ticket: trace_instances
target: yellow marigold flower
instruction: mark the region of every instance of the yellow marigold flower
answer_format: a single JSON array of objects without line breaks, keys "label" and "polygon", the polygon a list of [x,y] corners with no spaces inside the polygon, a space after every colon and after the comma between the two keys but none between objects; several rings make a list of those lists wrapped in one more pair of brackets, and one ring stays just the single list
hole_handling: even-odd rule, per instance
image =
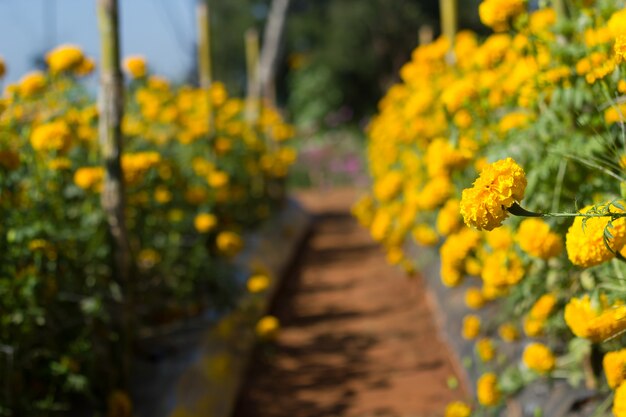
[{"label": "yellow marigold flower", "polygon": [[387,234],[390,229],[391,225],[392,219],[389,213],[385,210],[377,210],[374,215],[370,229],[370,233],[373,239],[379,242],[383,240]]},{"label": "yellow marigold flower", "polygon": [[172,194],[167,187],[163,186],[157,186],[154,192],[154,197],[155,201],[161,204],[165,204],[171,201],[172,199]]},{"label": "yellow marigold flower", "polygon": [[457,233],[448,236],[446,240],[440,248],[441,262],[441,277],[444,284],[448,286],[455,286],[459,284],[463,276],[463,272],[465,261],[468,255],[480,242],[480,233],[472,229],[464,228]]},{"label": "yellow marigold flower", "polygon": [[440,235],[447,236],[456,231],[462,226],[462,219],[460,215],[459,199],[449,199],[439,211],[436,222],[436,228]]},{"label": "yellow marigold flower", "polygon": [[212,230],[217,226],[217,219],[215,215],[207,213],[201,213],[196,216],[194,220],[194,226],[198,232],[203,233],[207,233]]},{"label": "yellow marigold flower", "polygon": [[607,124],[622,123],[626,114],[626,104],[621,104],[619,105],[614,105],[610,107],[604,111],[604,119]]},{"label": "yellow marigold flower", "polygon": [[525,0],[484,0],[479,6],[479,14],[481,22],[495,31],[504,31],[508,29],[510,20],[524,12],[525,8]]},{"label": "yellow marigold flower", "polygon": [[491,248],[495,251],[504,250],[509,250],[512,246],[514,241],[514,237],[509,227],[501,227],[485,233],[486,238],[487,242]]},{"label": "yellow marigold flower", "polygon": [[73,45],[61,45],[48,53],[45,58],[49,68],[53,74],[64,72],[78,68],[82,63],[84,59],[83,51],[77,46]]},{"label": "yellow marigold flower", "polygon": [[618,92],[620,92],[622,94],[626,93],[626,80],[619,80],[618,83],[618,87],[617,85]]},{"label": "yellow marigold flower", "polygon": [[498,384],[497,377],[494,373],[485,373],[478,379],[477,384],[477,397],[480,404],[484,406],[492,406],[497,405],[500,401],[501,396],[501,392]]},{"label": "yellow marigold flower", "polygon": [[143,56],[135,55],[126,58],[123,63],[124,70],[128,73],[131,77],[136,79],[145,77],[147,73],[147,64],[145,59]]},{"label": "yellow marigold flower", "polygon": [[557,299],[555,295],[551,293],[549,293],[541,296],[534,304],[531,308],[529,312],[529,316],[535,319],[546,320],[550,315],[554,309],[557,302]]},{"label": "yellow marigold flower", "polygon": [[514,129],[519,129],[525,127],[529,122],[529,118],[528,114],[520,112],[513,112],[507,114],[500,119],[498,127],[500,132],[504,134]]},{"label": "yellow marigold flower", "polygon": [[433,210],[439,206],[450,197],[453,190],[453,185],[448,175],[439,175],[432,178],[431,177],[419,193],[417,200],[420,209],[428,211]]},{"label": "yellow marigold flower", "polygon": [[46,80],[45,76],[42,72],[38,71],[34,71],[25,75],[21,78],[19,82],[18,89],[19,93],[24,97],[29,97],[43,90],[46,84]]},{"label": "yellow marigold flower", "polygon": [[263,339],[270,340],[275,339],[278,335],[280,328],[280,322],[276,317],[272,316],[265,316],[258,321],[255,330],[257,336]]},{"label": "yellow marigold flower", "polygon": [[508,208],[523,199],[527,182],[523,169],[510,158],[493,163],[483,169],[480,175],[471,188],[463,190],[460,205],[460,210],[466,224],[479,229],[491,230],[501,225],[503,220],[508,216]]},{"label": "yellow marigold flower", "polygon": [[247,290],[251,293],[260,293],[265,291],[269,286],[270,282],[270,278],[265,274],[257,274],[250,276],[247,282]]},{"label": "yellow marigold flower", "polygon": [[608,22],[607,26],[612,36],[616,38],[622,35],[626,35],[626,9],[621,9],[612,14]]},{"label": "yellow marigold flower", "polygon": [[71,168],[72,164],[70,159],[63,157],[59,158],[55,158],[49,161],[47,165],[49,169],[54,170],[67,170]]},{"label": "yellow marigold flower", "polygon": [[482,271],[482,265],[477,259],[473,257],[470,257],[465,259],[465,271],[470,275],[479,277]]},{"label": "yellow marigold flower", "polygon": [[218,234],[216,241],[217,248],[220,252],[229,257],[235,256],[238,253],[243,249],[243,241],[239,235],[233,232],[225,231]]},{"label": "yellow marigold flower", "polygon": [[107,411],[107,417],[131,417],[133,413],[133,407],[132,402],[129,395],[124,391],[118,390],[114,390],[109,396],[107,403],[108,406]]},{"label": "yellow marigold flower", "polygon": [[439,240],[437,233],[427,224],[418,224],[413,229],[412,236],[416,242],[426,246],[432,246],[437,244]]},{"label": "yellow marigold flower", "polygon": [[463,324],[462,333],[463,338],[467,340],[472,340],[476,338],[480,332],[481,322],[479,317],[475,315],[466,315],[463,320]]},{"label": "yellow marigold flower", "polygon": [[485,300],[482,293],[481,289],[475,287],[471,287],[466,290],[465,295],[465,302],[468,307],[472,309],[479,309],[483,307],[485,303]]},{"label": "yellow marigold flower", "polygon": [[82,167],[77,170],[74,175],[74,183],[79,187],[85,190],[101,191],[102,185],[104,178],[104,169],[101,167]]},{"label": "yellow marigold flower", "polygon": [[483,262],[483,266],[481,276],[486,286],[491,286],[497,288],[505,288],[516,284],[524,277],[524,271],[522,263],[518,255],[513,251],[508,251],[498,250],[486,256]]},{"label": "yellow marigold flower", "polygon": [[61,120],[47,123],[38,126],[33,129],[30,139],[31,144],[34,150],[39,151],[58,151],[67,150],[71,142],[70,130],[66,122]]},{"label": "yellow marigold flower", "polygon": [[399,246],[393,246],[389,247],[387,251],[387,262],[391,265],[397,265],[401,263],[403,261],[404,257],[404,253],[403,249]]},{"label": "yellow marigold flower", "polygon": [[498,327],[498,333],[501,339],[506,342],[513,342],[519,339],[520,335],[518,330],[516,326],[511,323],[504,323]]},{"label": "yellow marigold flower", "polygon": [[220,82],[214,82],[210,88],[210,97],[213,105],[219,107],[223,105],[227,101],[228,97],[228,93],[224,84]]},{"label": "yellow marigold flower", "polygon": [[123,169],[125,182],[131,184],[135,184],[139,182],[150,168],[156,167],[161,160],[161,157],[159,153],[154,151],[148,151],[144,152],[131,153],[122,155],[121,161],[122,169]]},{"label": "yellow marigold flower", "polygon": [[613,408],[612,410],[615,417],[626,417],[626,383],[622,383],[616,390],[613,404]]},{"label": "yellow marigold flower", "polygon": [[617,388],[626,378],[626,349],[622,349],[620,350],[606,353],[603,359],[603,367],[609,387],[613,389]]},{"label": "yellow marigold flower", "polygon": [[450,403],[446,406],[445,413],[444,417],[471,417],[471,410],[470,406],[460,401],[455,401]]},{"label": "yellow marigold flower", "polygon": [[[566,247],[568,256],[572,264],[586,268],[593,266],[612,259],[615,255],[606,247],[604,239],[604,232],[609,222],[610,217],[597,217],[587,218],[583,228],[583,217],[576,217],[566,236]],[[613,238],[608,240],[609,244],[614,251],[618,251],[622,249],[626,243],[626,220],[623,218],[612,221],[613,227],[608,229]],[[587,206],[580,211],[582,214],[588,212],[593,206]],[[614,212],[622,212],[615,208],[610,209]]]},{"label": "yellow marigold flower", "polygon": [[488,338],[482,338],[477,341],[475,346],[479,358],[484,362],[488,362],[492,360],[495,356],[496,351],[492,340]]},{"label": "yellow marigold flower", "polygon": [[398,171],[390,171],[383,177],[377,180],[374,184],[374,195],[378,201],[386,202],[394,198],[399,192],[401,188],[403,178],[403,174]]},{"label": "yellow marigold flower", "polygon": [[553,370],[555,366],[555,358],[551,350],[543,344],[539,343],[531,343],[524,349],[522,360],[526,367],[540,374],[546,374]]},{"label": "yellow marigold flower", "polygon": [[428,145],[424,159],[426,164],[429,177],[433,178],[442,175],[447,177],[452,170],[464,167],[468,163],[472,156],[470,151],[463,149],[456,149],[448,139],[444,138],[436,138]]},{"label": "yellow marigold flower", "polygon": [[551,231],[549,225],[540,219],[534,218],[530,218],[522,221],[519,227],[516,235],[516,239],[522,250],[535,257],[543,259],[548,259],[558,255],[562,252],[563,244],[561,236]]},{"label": "yellow marigold flower", "polygon": [[608,308],[605,297],[601,297],[600,302],[601,306],[593,306],[588,295],[586,295],[582,298],[572,298],[566,306],[564,314],[565,321],[568,326],[576,336],[588,339],[594,342],[601,342],[611,338],[623,332],[626,328],[626,306],[622,305],[614,305]]},{"label": "yellow marigold flower", "polygon": [[532,318],[533,317],[526,316],[523,320],[522,324],[524,332],[528,337],[537,337],[542,336],[545,323],[545,320]]},{"label": "yellow marigold flower", "polygon": [[207,177],[207,181],[210,186],[214,188],[220,188],[226,186],[229,182],[229,177],[227,173],[222,171],[212,171]]},{"label": "yellow marigold flower", "polygon": [[529,15],[529,24],[531,32],[537,34],[545,30],[551,26],[556,22],[556,11],[552,8],[543,8],[535,11]]},{"label": "yellow marigold flower", "polygon": [[89,58],[85,57],[82,61],[82,62],[75,70],[76,75],[81,76],[86,76],[90,74],[95,70],[96,66],[96,65],[95,61],[91,58]]},{"label": "yellow marigold flower", "polygon": [[155,249],[149,248],[145,248],[140,251],[137,256],[137,262],[141,269],[148,269],[152,268],[160,262],[162,258],[160,254]]},{"label": "yellow marigold flower", "polygon": [[626,57],[626,35],[619,35],[621,36],[617,37],[614,46],[614,51],[616,60],[618,63],[623,61]]}]

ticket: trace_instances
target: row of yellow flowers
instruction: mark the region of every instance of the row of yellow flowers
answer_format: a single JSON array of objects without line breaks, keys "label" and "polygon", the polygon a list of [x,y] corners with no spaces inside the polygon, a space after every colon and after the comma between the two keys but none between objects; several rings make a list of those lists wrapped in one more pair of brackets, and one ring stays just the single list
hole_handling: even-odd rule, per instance
[{"label": "row of yellow flowers", "polygon": [[[442,283],[451,287],[465,285],[467,308],[477,310],[495,302],[502,313],[484,322],[475,314],[466,315],[463,325],[463,338],[476,341],[476,363],[481,372],[474,401],[451,403],[446,412],[447,417],[478,415],[503,406],[505,399],[536,378],[566,379],[573,385],[584,383],[609,394],[616,389],[613,410],[616,416],[626,416],[626,367],[623,332],[626,328],[625,284],[626,226],[626,134],[624,130],[626,81],[626,11],[621,2],[610,0],[565,2],[566,14],[558,15],[551,6],[533,10],[525,0],[484,0],[478,9],[482,22],[495,32],[482,41],[473,33],[461,32],[452,40],[442,37],[431,44],[418,46],[400,73],[402,82],[391,87],[379,105],[379,112],[368,128],[369,167],[373,180],[371,192],[354,205],[354,214],[388,250],[388,260],[412,273],[420,266],[404,252],[408,241],[439,247]],[[519,340],[523,333],[526,337],[522,358],[506,358],[497,346]],[[594,362],[604,355],[604,375],[592,373]]]},{"label": "row of yellow flowers", "polygon": [[[270,215],[282,198],[284,179],[296,153],[287,144],[294,131],[273,107],[262,105],[256,120],[246,119],[243,100],[229,96],[223,84],[215,82],[208,91],[185,85],[173,85],[166,79],[152,74],[145,59],[136,55],[125,60],[124,69],[128,76],[122,127],[124,152],[121,159],[126,192],[126,211],[133,262],[131,281],[125,289],[112,276],[109,237],[99,198],[106,172],[100,161],[97,126],[98,113],[95,100],[80,80],[96,71],[95,62],[74,45],[62,45],[45,56],[48,70],[31,72],[7,87],[0,104],[0,321],[0,416],[48,415],[80,405],[102,410],[109,408],[109,415],[118,415],[114,410],[128,410],[129,396],[123,392],[120,337],[125,330],[118,328],[121,306],[130,304],[136,328],[156,325],[209,310],[216,312],[231,307],[242,286],[234,278],[229,260],[243,249],[242,234]],[[268,279],[258,270],[250,291],[264,291]],[[0,77],[7,71],[0,58]]]}]

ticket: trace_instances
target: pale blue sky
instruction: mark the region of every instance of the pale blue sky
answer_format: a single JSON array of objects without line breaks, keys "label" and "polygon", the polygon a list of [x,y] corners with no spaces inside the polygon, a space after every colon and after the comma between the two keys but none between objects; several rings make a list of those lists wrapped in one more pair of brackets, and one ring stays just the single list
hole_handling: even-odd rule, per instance
[{"label": "pale blue sky", "polygon": [[[0,54],[4,59],[8,67],[7,82],[17,81],[27,71],[34,69],[33,58],[54,45],[65,43],[72,43],[81,46],[88,55],[98,59],[99,49],[95,11],[96,0],[0,0]],[[153,71],[174,80],[180,80],[192,64],[194,50],[195,28],[194,12],[196,0],[119,0],[122,31],[122,55],[140,54],[146,57]],[[51,24],[56,16],[56,24]],[[50,33],[54,33],[52,40]]]}]

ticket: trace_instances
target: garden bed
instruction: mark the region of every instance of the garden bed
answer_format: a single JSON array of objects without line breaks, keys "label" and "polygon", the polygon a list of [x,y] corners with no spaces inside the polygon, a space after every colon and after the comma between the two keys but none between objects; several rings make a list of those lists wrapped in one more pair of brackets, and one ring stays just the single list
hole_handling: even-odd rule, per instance
[{"label": "garden bed", "polygon": [[[437,251],[426,247],[413,247],[412,252],[419,261],[421,273],[428,289],[428,299],[435,314],[437,324],[441,337],[448,345],[452,354],[457,373],[471,392],[476,392],[478,379],[481,375],[481,366],[475,358],[475,341],[462,338],[463,318],[469,314],[477,314],[483,323],[488,323],[494,320],[499,312],[498,302],[478,311],[469,309],[464,300],[466,290],[471,287],[469,280],[454,288],[447,287],[442,283],[440,275],[441,262]],[[500,415],[505,416],[528,416],[573,417],[592,416],[605,398],[598,392],[581,387],[572,387],[565,380],[549,381],[537,379],[508,400]],[[510,363],[521,362],[522,351],[529,340],[523,338],[517,341],[501,346],[499,350],[500,357],[496,361]]]},{"label": "garden bed", "polygon": [[238,281],[243,285],[253,270],[263,269],[271,279],[268,289],[261,294],[247,293],[241,297],[233,311],[221,317],[209,311],[194,318],[170,326],[141,341],[142,345],[149,347],[148,354],[135,360],[133,391],[137,416],[156,417],[191,415],[229,416],[256,339],[254,328],[259,319],[265,315],[279,282],[293,258],[310,225],[310,216],[293,200],[288,200],[284,207],[259,230],[245,237],[245,250],[236,259]]}]

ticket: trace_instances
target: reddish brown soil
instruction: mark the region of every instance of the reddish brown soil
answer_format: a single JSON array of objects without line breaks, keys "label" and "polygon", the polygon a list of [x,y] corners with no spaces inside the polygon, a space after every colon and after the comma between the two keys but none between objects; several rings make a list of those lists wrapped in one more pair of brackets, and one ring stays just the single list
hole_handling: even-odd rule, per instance
[{"label": "reddish brown soil", "polygon": [[333,416],[368,417],[421,417],[443,415],[446,403],[464,396],[461,388],[449,390],[446,380],[455,374],[446,346],[440,341],[426,298],[424,284],[420,278],[408,279],[397,269],[386,264],[384,254],[349,214],[349,207],[356,197],[351,189],[301,194],[299,199],[317,216],[313,231],[277,296],[272,312],[281,320],[282,329],[275,346],[259,346],[256,350],[235,411],[234,417],[329,417]]}]

